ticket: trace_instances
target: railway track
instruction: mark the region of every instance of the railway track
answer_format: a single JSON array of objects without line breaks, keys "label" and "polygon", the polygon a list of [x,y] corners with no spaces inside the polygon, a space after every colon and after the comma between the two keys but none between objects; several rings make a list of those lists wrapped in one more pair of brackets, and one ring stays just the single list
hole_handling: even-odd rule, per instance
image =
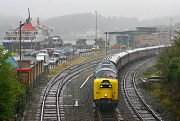
[{"label": "railway track", "polygon": [[97,109],[93,109],[95,110],[94,113],[94,121],[123,121],[122,117],[119,111],[117,110],[119,109],[113,110],[107,110],[109,111],[105,110],[100,110],[99,108],[95,108]]},{"label": "railway track", "polygon": [[44,91],[44,94],[41,96],[40,101],[36,115],[36,120],[39,121],[39,120],[42,121],[64,121],[65,119],[63,108],[59,103],[61,102],[60,98],[60,94],[63,87],[68,81],[69,80],[77,76],[82,72],[88,69],[93,67],[98,63],[98,59],[90,59],[86,61],[77,65],[72,65],[74,66],[69,67],[62,72],[57,75],[53,78],[51,79]]},{"label": "railway track", "polygon": [[145,61],[144,63],[138,64],[134,66],[130,69],[129,70],[126,74],[123,80],[123,91],[128,103],[128,107],[134,112],[133,115],[136,120],[151,121],[162,121],[163,119],[154,111],[150,108],[150,107],[144,100],[137,88],[136,85],[137,79],[138,81],[137,74],[138,72],[141,68],[142,67],[151,60],[147,60],[149,61]]}]

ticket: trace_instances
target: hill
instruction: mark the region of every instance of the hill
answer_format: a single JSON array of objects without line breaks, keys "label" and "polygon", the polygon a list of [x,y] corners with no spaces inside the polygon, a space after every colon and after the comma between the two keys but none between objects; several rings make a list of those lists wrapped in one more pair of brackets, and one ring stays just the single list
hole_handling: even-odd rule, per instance
[{"label": "hill", "polygon": [[[166,17],[155,18],[151,19],[141,20],[141,21],[136,18],[120,17],[105,17],[99,14],[98,13],[97,19],[98,17],[98,22],[97,20],[98,25],[98,29],[102,31],[117,31],[128,30],[138,26],[158,26],[163,25],[170,26],[170,18],[174,18],[172,20],[172,23],[173,25],[179,22],[180,22],[180,15],[171,17],[166,16]],[[85,31],[93,29],[94,31],[96,22],[95,14],[88,13],[84,13],[82,14],[75,14],[62,16],[48,19],[46,21],[48,25],[53,25],[55,29],[55,33],[62,35],[63,34],[68,34],[72,32],[79,31]]]},{"label": "hill", "polygon": [[[166,17],[155,18],[151,19],[141,20],[141,21],[136,18],[122,17],[106,17],[99,14],[97,16],[98,22],[97,20],[98,30],[99,30],[103,32],[108,31],[118,31],[129,30],[135,27],[140,26],[159,26],[161,25],[170,26],[170,18],[172,18],[172,23],[173,25],[177,25],[177,23],[180,23],[180,15],[171,17],[166,16]],[[45,20],[45,22],[47,25],[54,26],[55,32],[55,34],[61,35],[65,35],[69,36],[70,33],[75,32],[84,32],[90,30],[95,30],[96,21],[96,17],[95,14],[89,13],[84,13],[80,14],[77,14],[67,15],[51,18]],[[10,17],[0,16],[0,39],[2,39],[5,33],[5,29],[6,30],[17,27],[19,24],[19,20],[25,20],[19,17]],[[35,20],[35,18],[32,19]]]},{"label": "hill", "polygon": [[[92,29],[95,29],[96,21],[96,16],[93,14],[89,13],[85,13],[83,14],[75,14],[63,16],[58,17],[49,19],[46,20],[47,24],[52,25],[55,27],[55,32],[61,34],[67,34],[71,32],[78,31],[84,31]],[[137,18],[118,17],[105,17],[99,14],[97,16],[97,21],[98,29],[102,31],[116,31],[123,30],[129,28],[131,28],[135,26],[139,25],[139,22]]]},{"label": "hill", "polygon": [[3,39],[4,34],[5,36],[5,31],[9,29],[11,29],[18,26],[19,23],[21,19],[17,17],[10,17],[4,16],[0,16],[0,40]]}]

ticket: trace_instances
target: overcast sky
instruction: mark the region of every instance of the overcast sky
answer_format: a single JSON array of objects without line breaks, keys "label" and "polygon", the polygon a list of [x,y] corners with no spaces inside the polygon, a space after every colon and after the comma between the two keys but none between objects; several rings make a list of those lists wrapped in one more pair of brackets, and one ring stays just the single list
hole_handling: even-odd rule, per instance
[{"label": "overcast sky", "polygon": [[30,8],[32,19],[33,17],[50,18],[65,15],[77,13],[91,13],[95,14],[94,10],[95,11],[104,16],[131,17],[136,17],[141,20],[144,19],[152,19],[150,18],[169,16],[180,15],[180,0],[0,0],[0,15],[15,16],[26,18],[27,16],[27,9]]}]

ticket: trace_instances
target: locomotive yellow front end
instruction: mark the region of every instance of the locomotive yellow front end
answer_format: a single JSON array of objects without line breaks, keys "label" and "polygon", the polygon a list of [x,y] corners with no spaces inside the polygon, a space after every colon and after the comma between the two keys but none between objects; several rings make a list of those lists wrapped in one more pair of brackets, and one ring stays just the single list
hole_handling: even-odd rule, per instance
[{"label": "locomotive yellow front end", "polygon": [[[109,107],[107,108],[111,107],[116,108],[118,103],[118,83],[117,74],[111,70],[103,70],[105,69],[101,70],[95,73],[94,86],[94,98],[93,100],[96,106],[101,107],[105,107],[103,108]],[[106,78],[103,76],[98,74],[100,74],[101,73],[106,73]],[[108,76],[109,73],[110,73],[112,74]]]}]

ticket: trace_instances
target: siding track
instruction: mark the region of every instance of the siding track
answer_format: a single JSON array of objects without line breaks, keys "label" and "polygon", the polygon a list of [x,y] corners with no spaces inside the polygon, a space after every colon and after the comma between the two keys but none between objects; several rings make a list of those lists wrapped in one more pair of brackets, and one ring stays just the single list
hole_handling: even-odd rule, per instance
[{"label": "siding track", "polygon": [[63,87],[69,80],[77,76],[84,71],[95,66],[98,62],[98,59],[90,59],[86,61],[77,65],[72,65],[74,66],[69,67],[62,72],[57,75],[53,78],[51,79],[47,86],[44,90],[44,92],[40,99],[40,101],[36,115],[36,120],[39,121],[64,121],[65,119],[65,115],[63,110],[63,106],[60,106],[60,102],[63,101],[59,98]]}]

